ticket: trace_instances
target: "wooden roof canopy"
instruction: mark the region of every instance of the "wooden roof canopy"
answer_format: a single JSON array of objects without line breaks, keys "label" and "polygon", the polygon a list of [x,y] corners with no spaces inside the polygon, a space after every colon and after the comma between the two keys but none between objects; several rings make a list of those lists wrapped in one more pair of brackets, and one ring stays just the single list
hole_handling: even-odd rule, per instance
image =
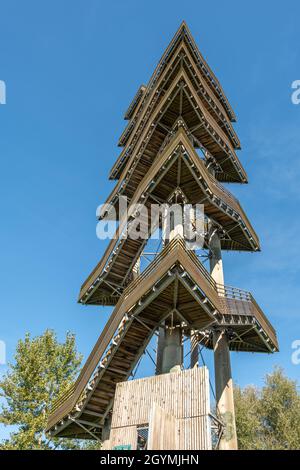
[{"label": "wooden roof canopy", "polygon": [[[213,328],[225,327],[230,333],[229,347],[233,351],[245,351],[271,353],[278,350],[276,332],[250,292],[216,283],[193,251],[187,249],[183,239],[179,236],[169,242],[137,278],[133,280],[132,271],[148,240],[121,237],[123,232],[133,227],[138,216],[137,205],[142,203],[148,207],[155,201],[168,201],[175,188],[179,188],[189,204],[203,203],[205,215],[221,232],[221,248],[225,250],[260,251],[259,240],[239,202],[220,182],[247,183],[247,176],[236,154],[236,150],[240,149],[240,142],[232,126],[235,116],[220,84],[200,53],[184,21],[162,57],[148,84],[140,87],[125,114],[128,125],[120,137],[119,145],[124,147],[110,174],[110,178],[118,180],[107,201],[115,208],[118,216],[118,204],[120,196],[127,196],[129,203],[128,220],[120,220],[115,239],[111,240],[101,260],[81,287],[78,302],[88,305],[115,305],[114,310],[73,386],[54,404],[47,428],[52,435],[81,438],[100,437],[105,420],[112,407],[116,384],[129,378],[154,333],[164,321],[167,326],[171,315],[173,324],[179,323],[186,334],[197,329],[200,343],[211,349]],[[99,218],[103,218],[107,215],[103,211]],[[210,170],[210,165],[214,166],[214,174]]]},{"label": "wooden roof canopy", "polygon": [[203,147],[219,163],[219,168],[216,173],[216,177],[219,181],[247,183],[247,176],[235,152],[235,148],[239,148],[239,144],[233,144],[224,125],[221,127],[205,106],[183,67],[181,67],[176,75],[170,82],[170,87],[162,93],[156,93],[153,99],[154,103],[150,102],[132,130],[122,152],[111,173],[111,178],[122,180],[129,171],[134,172],[137,177],[139,173],[144,174],[151,165],[165,139],[170,132],[178,117],[182,117],[186,124],[190,133],[194,138],[194,145]]},{"label": "wooden roof canopy", "polygon": [[[212,137],[206,136],[209,143],[222,156],[222,146],[228,161],[233,160],[241,173],[235,181],[246,182],[246,175],[234,152],[233,148],[240,149],[240,142],[233,129],[230,121],[235,121],[235,115],[225,95],[219,82],[201,55],[185,22],[183,22],[160,60],[151,78],[147,87],[141,87],[134,100],[134,112],[129,111],[124,116],[131,119],[118,144],[125,147],[112,169],[110,175],[113,179],[121,177],[121,172],[133,150],[133,145],[149,120],[149,116],[158,105],[167,100],[172,104],[177,96],[176,102],[170,110],[169,115],[176,104],[180,105],[179,111],[184,119],[183,113],[190,114],[191,131],[193,131],[193,124],[205,126]],[[182,82],[182,88],[178,89],[178,83]],[[167,107],[159,112],[165,114]],[[171,93],[170,87],[175,89],[175,93]],[[193,116],[192,107],[198,117]],[[223,177],[230,181],[230,175]],[[174,112],[178,117],[178,109]],[[232,147],[228,141],[232,140]],[[131,103],[129,110],[133,109]],[[189,119],[185,120],[189,125]],[[201,135],[205,135],[204,129]],[[209,117],[210,112],[213,118]],[[205,110],[209,111],[208,115]]]}]

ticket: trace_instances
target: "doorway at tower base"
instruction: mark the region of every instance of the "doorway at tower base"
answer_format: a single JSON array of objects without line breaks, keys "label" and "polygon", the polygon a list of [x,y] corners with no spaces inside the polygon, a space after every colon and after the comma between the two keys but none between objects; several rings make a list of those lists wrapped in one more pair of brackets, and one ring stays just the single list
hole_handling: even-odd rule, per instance
[{"label": "doorway at tower base", "polygon": [[137,450],[212,450],[212,431],[210,411],[209,375],[207,367],[195,368],[178,372],[174,372],[126,382],[117,383],[113,409],[110,433],[107,440],[103,443],[102,450]]}]

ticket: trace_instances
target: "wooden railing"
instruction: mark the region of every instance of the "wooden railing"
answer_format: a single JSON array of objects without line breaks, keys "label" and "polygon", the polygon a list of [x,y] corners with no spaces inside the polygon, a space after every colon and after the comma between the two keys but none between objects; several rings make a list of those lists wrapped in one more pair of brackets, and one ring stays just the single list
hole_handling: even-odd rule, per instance
[{"label": "wooden railing", "polygon": [[165,256],[173,249],[175,244],[177,241],[177,239],[175,239],[169,243],[154,259],[147,267],[135,280],[130,283],[123,293],[124,297],[126,297],[135,289],[137,285],[141,283],[143,279],[145,279],[149,274],[155,270],[155,269],[160,263]]},{"label": "wooden railing", "polygon": [[165,257],[178,245],[185,250],[185,252],[192,260],[208,283],[217,291],[217,285],[215,281],[208,272],[192,250],[187,250],[186,245],[184,240],[181,236],[177,236],[170,242],[166,246],[154,259],[147,267],[134,281],[130,283],[128,287],[124,290],[123,294],[126,298],[149,274],[151,274]]},{"label": "wooden railing", "polygon": [[250,294],[253,307],[255,310],[255,315],[257,319],[261,325],[264,330],[272,333],[272,337],[271,338],[274,344],[277,345],[277,341],[276,332],[272,325],[269,321],[264,313],[252,295],[253,294]]},{"label": "wooden railing", "polygon": [[240,206],[240,204],[237,198],[229,191],[214,177],[207,171],[207,175],[210,180],[214,186],[220,190],[225,196],[225,197],[229,198],[230,201],[234,201],[236,203]]},{"label": "wooden railing", "polygon": [[54,401],[51,407],[51,413],[55,412],[63,403],[73,395],[75,388],[75,383],[74,383],[59,397],[55,400]]}]

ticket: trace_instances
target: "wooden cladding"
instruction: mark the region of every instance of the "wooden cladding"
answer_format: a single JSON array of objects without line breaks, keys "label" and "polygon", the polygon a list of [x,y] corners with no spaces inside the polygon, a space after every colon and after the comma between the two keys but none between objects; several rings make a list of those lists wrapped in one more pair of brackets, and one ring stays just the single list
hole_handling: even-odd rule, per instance
[{"label": "wooden cladding", "polygon": [[130,444],[132,449],[136,449],[138,427],[143,425],[149,428],[148,450],[155,450],[181,449],[188,450],[211,450],[210,408],[209,385],[209,376],[207,367],[196,368],[185,371],[160,375],[121,383],[117,385],[113,409],[110,439],[105,445],[105,449],[112,449],[117,446]]}]

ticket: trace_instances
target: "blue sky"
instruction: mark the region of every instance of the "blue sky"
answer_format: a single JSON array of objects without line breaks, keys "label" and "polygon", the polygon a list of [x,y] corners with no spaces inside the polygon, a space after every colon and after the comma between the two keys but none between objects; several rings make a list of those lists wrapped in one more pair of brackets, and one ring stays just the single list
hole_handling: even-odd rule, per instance
[{"label": "blue sky", "polygon": [[[291,83],[300,78],[299,2],[288,0],[282,9],[277,2],[242,2],[235,0],[209,2],[168,0],[147,2],[132,0],[108,2],[98,0],[32,1],[0,0],[0,80],[5,80],[7,89],[7,105],[0,105],[1,205],[1,268],[0,272],[1,304],[0,340],[6,341],[8,360],[12,359],[17,340],[28,331],[35,336],[52,327],[62,340],[67,329],[76,332],[78,349],[87,357],[111,312],[109,308],[83,307],[76,303],[80,285],[100,258],[107,243],[96,239],[96,207],[106,199],[114,184],[108,180],[108,173],[120,151],[117,141],[125,125],[123,114],[140,84],[147,82],[162,53],[182,20],[186,20],[201,51],[221,82],[238,118],[235,128],[242,142],[242,150],[239,156],[249,176],[249,186],[230,185],[230,189],[240,200],[261,239],[262,252],[257,254],[225,253],[224,262],[226,283],[251,291],[277,329],[281,351],[273,356],[240,353],[231,355],[234,380],[242,386],[250,383],[261,385],[263,376],[277,364],[283,366],[290,378],[299,379],[300,367],[291,363],[291,342],[300,338],[299,245],[300,223],[298,213],[300,198],[300,107],[291,103]],[[141,372],[146,375],[150,369],[146,360]],[[0,366],[0,373],[5,372],[5,366]]]}]

